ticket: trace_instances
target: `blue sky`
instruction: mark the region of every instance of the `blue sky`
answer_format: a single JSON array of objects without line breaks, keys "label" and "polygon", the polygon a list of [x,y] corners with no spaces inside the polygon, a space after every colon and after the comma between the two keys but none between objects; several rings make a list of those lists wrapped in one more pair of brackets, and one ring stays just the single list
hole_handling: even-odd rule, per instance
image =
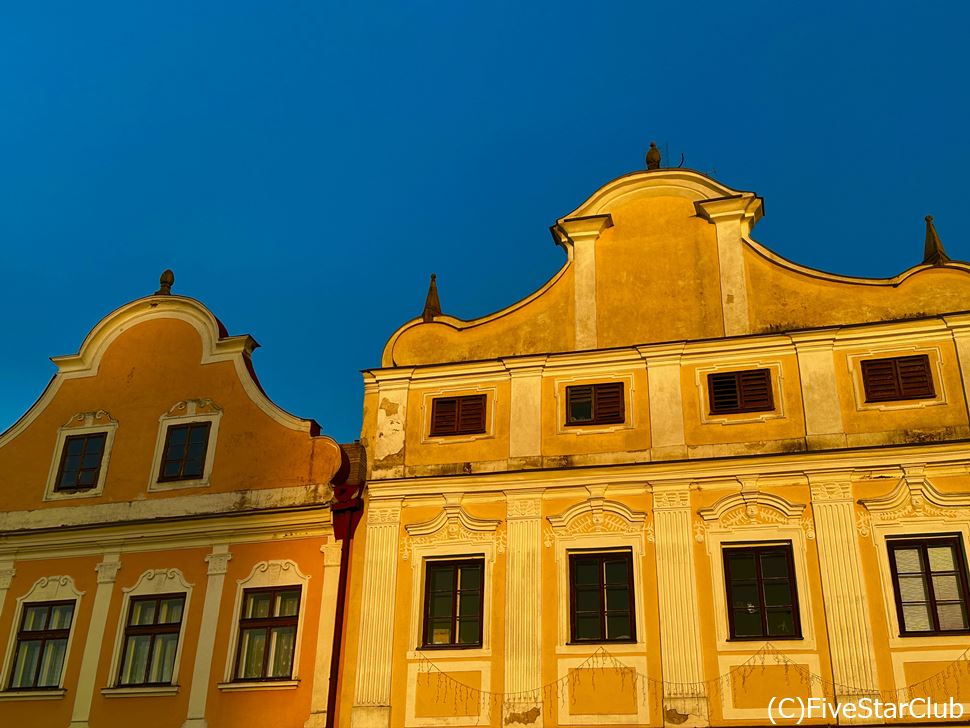
[{"label": "blue sky", "polygon": [[378,365],[386,337],[422,308],[429,272],[436,271],[444,311],[470,319],[528,295],[561,266],[562,256],[547,227],[613,177],[639,168],[652,138],[686,164],[765,198],[766,215],[754,236],[772,249],[803,264],[854,275],[891,276],[921,260],[925,214],[931,213],[951,257],[970,258],[962,180],[970,167],[968,3],[872,3],[434,2],[168,2],[151,3],[7,3],[0,14],[0,305],[5,314],[0,365],[0,431],[16,420],[39,395],[54,370],[46,357],[75,352],[84,336],[109,310],[155,290],[161,269],[176,270],[175,292],[200,298],[236,333],[250,333],[262,344],[253,361],[271,398],[344,442],[360,434],[360,369]]}]

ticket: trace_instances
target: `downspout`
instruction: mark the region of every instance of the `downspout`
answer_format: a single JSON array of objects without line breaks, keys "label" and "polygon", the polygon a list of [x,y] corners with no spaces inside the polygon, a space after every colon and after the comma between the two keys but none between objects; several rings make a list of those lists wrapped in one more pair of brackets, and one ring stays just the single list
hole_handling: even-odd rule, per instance
[{"label": "downspout", "polygon": [[352,551],[353,536],[362,517],[366,466],[364,450],[359,441],[351,445],[341,445],[343,465],[335,478],[334,499],[331,505],[333,529],[335,538],[341,541],[341,557],[335,608],[334,632],[332,646],[327,707],[326,728],[334,728],[338,691],[338,682],[346,599],[349,585],[348,581],[349,567]]}]

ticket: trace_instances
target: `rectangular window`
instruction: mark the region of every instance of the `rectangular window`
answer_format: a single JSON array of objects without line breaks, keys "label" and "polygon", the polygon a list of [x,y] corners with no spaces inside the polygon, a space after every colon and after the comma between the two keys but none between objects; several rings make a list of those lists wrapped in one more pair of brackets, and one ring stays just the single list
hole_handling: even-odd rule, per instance
[{"label": "rectangular window", "polygon": [[968,620],[968,591],[966,565],[959,536],[917,538],[887,541],[898,617],[902,636],[959,633],[970,631]]},{"label": "rectangular window", "polygon": [[598,384],[566,387],[567,411],[566,425],[592,424],[610,424],[623,423],[625,418],[624,389],[622,381]]},{"label": "rectangular window", "polygon": [[200,478],[203,476],[209,438],[211,422],[199,422],[189,424],[168,426],[158,481],[173,481]]},{"label": "rectangular window", "polygon": [[631,554],[627,552],[611,552],[607,553],[575,553],[569,555],[570,587],[571,642],[632,642],[636,640],[632,561]]},{"label": "rectangular window", "polygon": [[242,612],[239,624],[239,637],[235,680],[240,681],[271,680],[289,680],[292,676],[301,591],[299,586],[252,589],[244,590]]},{"label": "rectangular window", "polygon": [[59,468],[54,490],[58,492],[91,490],[97,486],[99,479],[106,439],[106,432],[69,436],[64,440]]},{"label": "rectangular window", "polygon": [[770,369],[755,369],[735,372],[713,373],[708,375],[708,387],[710,414],[725,414],[774,410],[774,405]]},{"label": "rectangular window", "polygon": [[184,608],[185,597],[182,593],[148,597],[135,597],[131,599],[125,630],[119,680],[119,685],[126,686],[172,685],[175,660]]},{"label": "rectangular window", "polygon": [[434,398],[432,404],[430,436],[441,436],[479,434],[486,432],[486,394],[465,396]]},{"label": "rectangular window", "polygon": [[861,362],[862,375],[867,402],[875,402],[935,398],[935,393],[928,355],[915,355],[902,357],[867,360]]},{"label": "rectangular window", "polygon": [[484,559],[470,559],[458,561],[428,561],[426,569],[423,647],[478,647],[482,646],[484,592],[483,587]]},{"label": "rectangular window", "polygon": [[75,601],[24,604],[15,646],[9,689],[14,690],[45,689],[57,689],[60,684],[75,606]]},{"label": "rectangular window", "polygon": [[731,640],[782,638],[801,639],[799,612],[791,544],[750,547],[733,547],[724,549],[723,554],[727,593],[730,634]]}]

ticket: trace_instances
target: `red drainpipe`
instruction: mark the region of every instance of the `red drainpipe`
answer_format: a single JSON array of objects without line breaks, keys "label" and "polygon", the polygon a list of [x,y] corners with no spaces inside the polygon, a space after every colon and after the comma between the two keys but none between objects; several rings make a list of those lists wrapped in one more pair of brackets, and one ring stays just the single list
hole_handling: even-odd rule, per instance
[{"label": "red drainpipe", "polygon": [[341,556],[335,610],[334,632],[333,636],[327,709],[326,728],[334,728],[338,690],[339,666],[342,642],[345,605],[348,588],[348,575],[354,533],[361,519],[363,508],[364,477],[363,450],[359,442],[349,446],[342,446],[342,465],[335,478],[334,499],[331,505],[333,527],[335,538],[341,541]]}]

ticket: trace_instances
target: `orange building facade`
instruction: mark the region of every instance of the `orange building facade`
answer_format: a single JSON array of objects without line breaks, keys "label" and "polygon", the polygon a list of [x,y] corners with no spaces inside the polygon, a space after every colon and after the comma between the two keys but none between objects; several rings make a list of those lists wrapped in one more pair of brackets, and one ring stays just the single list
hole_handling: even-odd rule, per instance
[{"label": "orange building facade", "polygon": [[272,403],[261,390],[249,358],[257,343],[248,336],[229,336],[220,322],[198,301],[172,294],[165,278],[159,292],[113,311],[90,332],[76,355],[56,357],[57,373],[36,404],[0,440],[0,724],[10,726],[118,726],[208,728],[250,725],[325,726],[340,556],[331,518],[332,483],[345,458],[339,445],[320,433],[316,422],[295,418]]}]

